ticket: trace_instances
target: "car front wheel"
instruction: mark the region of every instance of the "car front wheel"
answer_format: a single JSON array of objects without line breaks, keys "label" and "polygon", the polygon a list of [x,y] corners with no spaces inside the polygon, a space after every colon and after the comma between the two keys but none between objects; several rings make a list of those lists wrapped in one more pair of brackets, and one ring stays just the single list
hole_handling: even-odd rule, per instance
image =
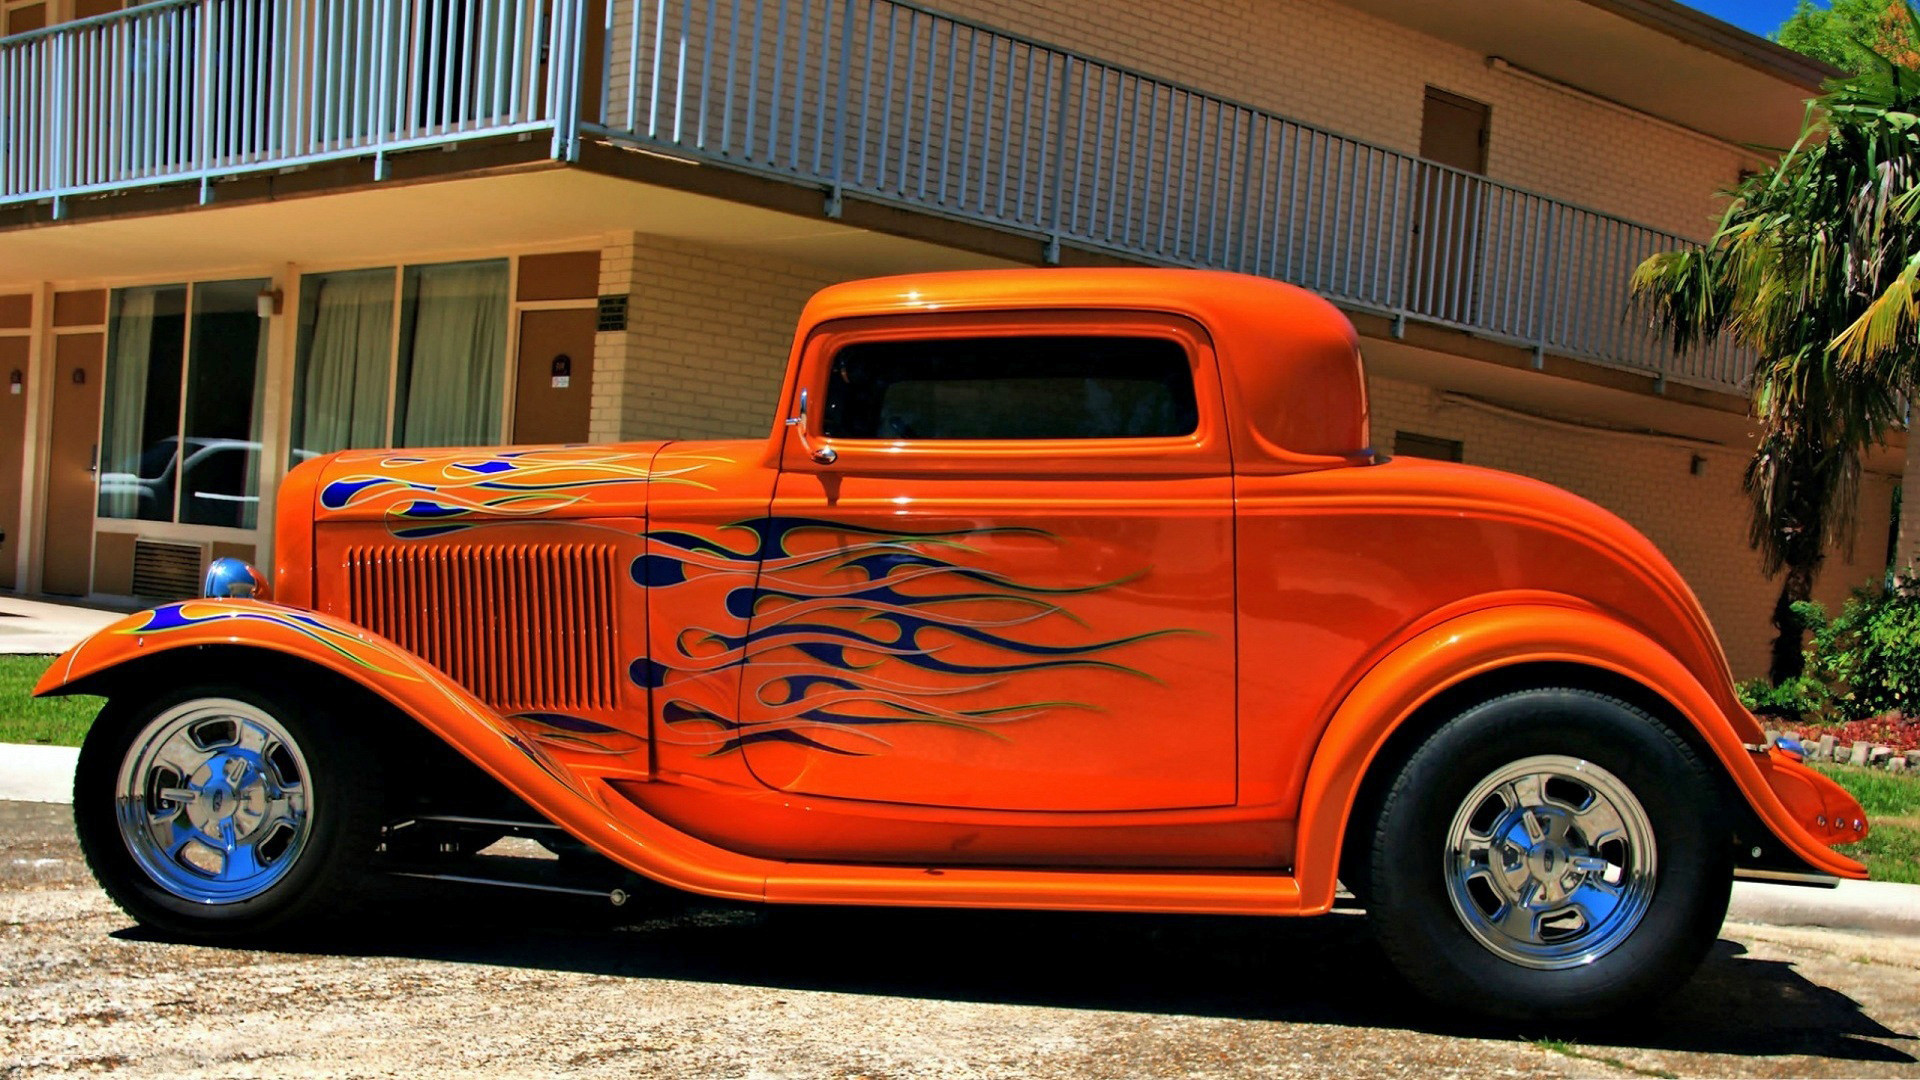
[{"label": "car front wheel", "polygon": [[1371,851],[1369,911],[1384,949],[1412,984],[1433,999],[1511,1018],[1586,1017],[1614,1012],[1682,981],[1706,954],[1724,918],[1731,884],[1731,836],[1724,822],[1715,778],[1688,744],[1656,719],[1628,703],[1581,689],[1548,689],[1511,694],[1467,709],[1415,750],[1386,795]]},{"label": "car front wheel", "polygon": [[114,901],[141,923],[184,937],[215,939],[261,935],[334,914],[344,905],[377,843],[381,812],[378,760],[353,732],[327,722],[293,699],[241,686],[200,686],[134,704],[117,697],[100,713],[82,748],[75,783],[75,822],[82,849],[97,878]]}]

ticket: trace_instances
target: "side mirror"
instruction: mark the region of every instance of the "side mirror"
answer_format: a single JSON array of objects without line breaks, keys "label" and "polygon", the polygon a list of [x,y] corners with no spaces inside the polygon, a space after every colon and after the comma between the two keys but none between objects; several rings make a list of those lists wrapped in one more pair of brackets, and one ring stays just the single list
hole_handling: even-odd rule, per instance
[{"label": "side mirror", "polygon": [[837,458],[837,453],[833,448],[824,446],[815,446],[809,437],[807,423],[809,408],[809,392],[803,388],[799,394],[796,415],[786,419],[786,425],[794,429],[801,448],[815,462],[822,465],[831,465]]}]

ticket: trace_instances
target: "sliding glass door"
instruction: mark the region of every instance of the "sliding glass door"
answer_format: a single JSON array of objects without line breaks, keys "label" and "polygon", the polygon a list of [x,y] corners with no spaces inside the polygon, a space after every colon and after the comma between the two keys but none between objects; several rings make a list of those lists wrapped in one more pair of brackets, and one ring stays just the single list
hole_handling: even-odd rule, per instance
[{"label": "sliding glass door", "polygon": [[507,259],[309,274],[303,277],[291,428],[291,464],[319,454],[353,448],[488,445],[501,440],[509,307]]},{"label": "sliding glass door", "polygon": [[104,413],[101,440],[98,513],[99,517],[253,529],[258,521],[260,438],[267,340],[266,321],[257,314],[256,297],[269,286],[265,279],[236,280],[115,290],[109,315]]}]

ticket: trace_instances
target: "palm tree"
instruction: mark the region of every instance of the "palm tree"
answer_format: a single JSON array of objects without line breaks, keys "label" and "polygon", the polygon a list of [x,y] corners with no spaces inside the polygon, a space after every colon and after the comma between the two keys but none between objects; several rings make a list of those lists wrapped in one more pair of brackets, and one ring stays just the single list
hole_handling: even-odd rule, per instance
[{"label": "palm tree", "polygon": [[[1832,83],[1813,104],[1800,139],[1772,168],[1741,181],[1713,239],[1702,249],[1665,253],[1646,260],[1633,275],[1633,296],[1679,352],[1729,332],[1756,350],[1751,409],[1761,425],[1760,444],[1742,479],[1753,504],[1749,535],[1769,577],[1786,571],[1772,620],[1778,629],[1769,672],[1774,683],[1801,674],[1803,622],[1791,605],[1809,598],[1814,577],[1832,545],[1851,541],[1861,454],[1901,420],[1920,354],[1920,74],[1883,60],[1872,70]],[[1907,6],[1905,15],[1919,31],[1920,21]]]}]

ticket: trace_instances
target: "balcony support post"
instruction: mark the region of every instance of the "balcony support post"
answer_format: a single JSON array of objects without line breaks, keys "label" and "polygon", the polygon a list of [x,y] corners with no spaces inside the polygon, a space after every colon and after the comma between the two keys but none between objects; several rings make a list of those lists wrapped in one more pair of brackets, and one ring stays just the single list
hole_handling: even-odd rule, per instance
[{"label": "balcony support post", "polygon": [[1545,215],[1546,220],[1539,256],[1535,263],[1533,288],[1534,292],[1533,330],[1535,359],[1534,368],[1543,369],[1545,349],[1550,339],[1548,317],[1550,312],[1549,295],[1558,279],[1554,263],[1556,254],[1557,228],[1559,215],[1552,204],[1547,204]]}]

